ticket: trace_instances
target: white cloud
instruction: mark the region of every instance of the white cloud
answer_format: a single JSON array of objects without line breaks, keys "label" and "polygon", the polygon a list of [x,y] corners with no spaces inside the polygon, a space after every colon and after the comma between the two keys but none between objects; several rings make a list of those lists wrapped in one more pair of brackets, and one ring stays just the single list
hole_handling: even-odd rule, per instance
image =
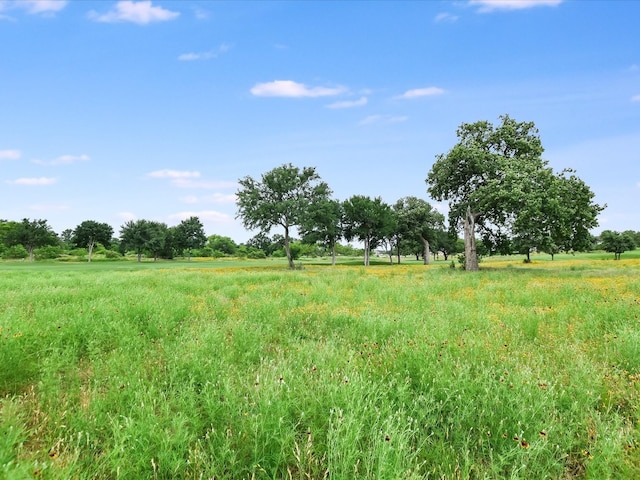
[{"label": "white cloud", "polygon": [[410,99],[428,96],[434,96],[443,94],[446,91],[438,87],[427,87],[423,88],[409,90],[396,98],[405,99]]},{"label": "white cloud", "polygon": [[392,116],[374,115],[370,115],[358,123],[358,125],[363,126],[375,124],[383,124],[400,123],[408,120],[408,116]]},{"label": "white cloud", "polygon": [[13,180],[8,180],[7,183],[16,185],[29,186],[40,186],[49,185],[53,184],[57,182],[57,178],[45,177],[39,177],[37,178],[20,178]]},{"label": "white cloud", "polygon": [[[11,9],[20,9],[29,14],[38,14],[51,15],[65,8],[68,3],[68,0],[0,0],[0,11]],[[6,16],[2,18],[10,19],[12,18]]]},{"label": "white cloud", "polygon": [[640,93],[639,95],[635,95],[631,97],[631,101],[634,102],[640,102]]},{"label": "white cloud", "polygon": [[236,194],[231,194],[213,193],[215,194],[207,195],[202,197],[198,197],[194,195],[190,195],[181,198],[181,202],[189,204],[209,203],[220,204],[235,204],[237,200]]},{"label": "white cloud", "polygon": [[135,221],[137,219],[137,215],[134,214],[130,212],[117,212],[116,217],[125,222],[131,221]]},{"label": "white cloud", "polygon": [[456,22],[459,18],[458,16],[451,14],[447,12],[443,12],[438,14],[437,14],[434,20],[437,23],[449,22],[450,23]]},{"label": "white cloud", "polygon": [[183,179],[188,178],[200,178],[200,172],[196,171],[180,171],[168,169],[164,169],[151,172],[147,174],[148,177],[157,178]]},{"label": "white cloud", "polygon": [[0,150],[0,160],[16,160],[20,158],[22,153],[18,150]]},{"label": "white cloud", "polygon": [[333,96],[341,94],[345,91],[345,87],[336,87],[332,88],[324,87],[309,87],[303,84],[288,80],[275,80],[277,81],[256,84],[250,91],[254,96],[273,97],[288,97],[292,98]]},{"label": "white cloud", "polygon": [[47,203],[45,204],[37,204],[30,206],[31,210],[42,212],[58,212],[65,211],[69,210],[69,206],[64,204],[55,204]]},{"label": "white cloud", "polygon": [[188,53],[182,54],[178,56],[178,60],[183,61],[187,61],[204,60],[216,58],[223,54],[227,52],[231,49],[231,45],[225,44],[221,44],[217,49],[204,52],[194,53]]},{"label": "white cloud", "polygon": [[563,0],[469,0],[469,5],[475,6],[479,6],[478,13],[485,13],[500,10],[519,10],[532,8],[540,6],[556,6],[563,2]]},{"label": "white cloud", "polygon": [[223,181],[194,181],[187,178],[174,178],[171,183],[176,186],[182,188],[210,189],[233,188],[237,186],[237,183],[233,182]]},{"label": "white cloud", "polygon": [[357,107],[367,105],[368,101],[367,97],[362,96],[360,99],[351,101],[341,101],[337,102],[327,105],[327,108],[336,109],[341,109]]},{"label": "white cloud", "polygon": [[180,212],[173,214],[169,215],[169,219],[176,221],[181,221],[189,218],[194,216],[199,218],[202,221],[206,221],[218,223],[229,223],[233,221],[232,217],[226,214],[220,212],[209,210],[203,211],[194,211]]},{"label": "white cloud", "polygon": [[128,0],[122,0],[117,2],[115,8],[104,14],[100,14],[95,11],[89,12],[89,18],[99,22],[109,23],[118,22],[130,22],[142,25],[157,22],[173,20],[178,17],[181,13],[168,10],[157,6],[153,6],[151,0],[136,1]]},{"label": "white cloud", "polygon": [[39,160],[34,160],[31,162],[41,165],[53,166],[70,164],[81,161],[86,161],[90,160],[90,156],[84,154],[82,155],[63,155],[49,161]]}]

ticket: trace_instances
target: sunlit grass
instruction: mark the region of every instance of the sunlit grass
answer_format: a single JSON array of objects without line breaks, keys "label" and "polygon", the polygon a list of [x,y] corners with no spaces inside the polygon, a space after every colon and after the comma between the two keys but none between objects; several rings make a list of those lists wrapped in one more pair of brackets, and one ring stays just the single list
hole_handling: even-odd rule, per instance
[{"label": "sunlit grass", "polygon": [[633,478],[640,475],[639,433],[640,371],[640,261],[632,255],[617,262],[590,256],[533,257],[533,264],[522,264],[522,257],[484,259],[480,273],[467,274],[441,260],[428,268],[411,261],[401,265],[349,266],[305,265],[304,270],[288,271],[284,263],[186,263],[0,266],[0,475],[9,478],[424,478]]}]

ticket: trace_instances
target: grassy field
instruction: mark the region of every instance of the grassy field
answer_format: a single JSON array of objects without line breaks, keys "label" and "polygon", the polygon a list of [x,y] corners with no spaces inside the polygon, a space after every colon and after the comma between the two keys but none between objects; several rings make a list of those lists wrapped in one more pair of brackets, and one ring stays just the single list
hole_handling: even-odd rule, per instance
[{"label": "grassy field", "polygon": [[488,259],[474,275],[450,268],[449,263],[359,266],[307,262],[302,270],[288,271],[282,261],[209,261],[142,263],[0,263],[0,478],[90,479],[288,479],[504,479],[640,478],[640,257],[626,254],[617,262],[608,255],[533,257],[533,264],[522,264],[522,257]]}]

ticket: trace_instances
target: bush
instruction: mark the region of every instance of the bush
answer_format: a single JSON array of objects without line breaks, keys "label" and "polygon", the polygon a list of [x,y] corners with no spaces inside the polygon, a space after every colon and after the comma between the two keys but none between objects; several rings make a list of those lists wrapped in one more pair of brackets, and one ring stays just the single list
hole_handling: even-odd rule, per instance
[{"label": "bush", "polygon": [[264,259],[266,258],[266,254],[261,250],[255,249],[251,249],[251,250],[247,252],[247,258],[252,259]]},{"label": "bush", "polygon": [[21,245],[15,245],[6,249],[2,254],[2,258],[7,259],[23,259],[28,257],[29,255],[26,249]]},{"label": "bush", "polygon": [[39,260],[50,259],[54,259],[62,254],[62,248],[59,246],[45,246],[34,250],[34,254],[35,258]]},{"label": "bush", "polygon": [[122,255],[118,252],[110,250],[105,250],[104,253],[106,259],[118,259],[122,258]]}]

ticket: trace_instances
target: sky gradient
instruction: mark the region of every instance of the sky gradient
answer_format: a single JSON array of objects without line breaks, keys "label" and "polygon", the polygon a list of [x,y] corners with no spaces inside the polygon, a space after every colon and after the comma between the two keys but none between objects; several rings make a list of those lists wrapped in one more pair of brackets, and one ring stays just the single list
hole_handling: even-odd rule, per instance
[{"label": "sky gradient", "polygon": [[[497,124],[502,113],[521,121],[535,121],[545,150],[544,157],[554,169],[572,168],[594,190],[598,204],[607,204],[597,230],[640,230],[640,1],[500,0],[380,2],[296,2],[0,0],[0,219],[46,218],[57,233],[90,219],[111,224],[117,235],[122,224],[134,218],[161,221],[171,226],[194,214],[202,220],[207,234],[225,235],[241,243],[258,232],[247,232],[235,218],[237,180],[247,175],[255,177],[279,165],[313,166],[341,201],[356,194],[382,197],[388,204],[410,194],[428,200],[425,179],[436,155],[448,152],[456,142],[456,129],[461,123],[487,120]],[[431,202],[444,212],[447,206]]]}]

